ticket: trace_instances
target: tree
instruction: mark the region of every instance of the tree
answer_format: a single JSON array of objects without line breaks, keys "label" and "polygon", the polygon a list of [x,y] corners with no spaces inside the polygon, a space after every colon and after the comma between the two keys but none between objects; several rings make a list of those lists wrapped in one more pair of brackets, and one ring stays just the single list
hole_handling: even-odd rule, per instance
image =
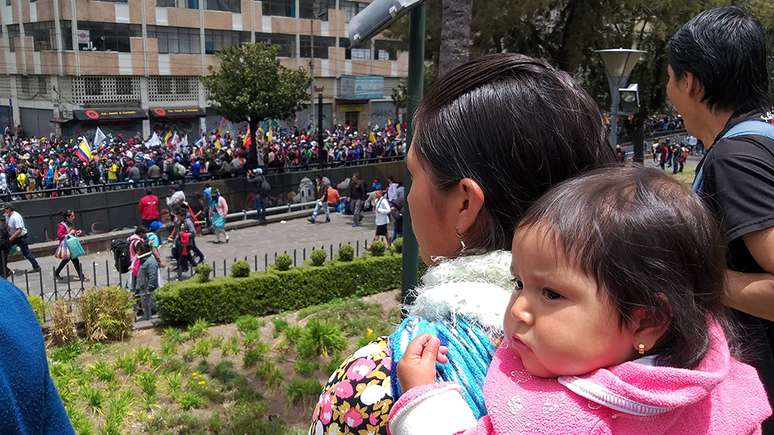
[{"label": "tree", "polygon": [[442,0],[442,15],[441,40],[439,58],[439,76],[443,76],[449,71],[469,60],[471,42],[470,38],[473,0]]},{"label": "tree", "polygon": [[395,108],[395,119],[397,123],[399,120],[399,112],[401,108],[405,108],[407,106],[408,96],[407,86],[406,79],[401,79],[398,83],[392,90],[391,95]]},{"label": "tree", "polygon": [[302,108],[304,102],[309,100],[309,86],[311,79],[303,69],[292,70],[282,66],[277,58],[278,46],[260,42],[231,47],[216,54],[220,61],[220,67],[216,70],[210,66],[210,74],[203,79],[213,106],[216,111],[231,121],[248,123],[251,143],[248,154],[247,168],[257,167],[257,143],[255,134],[261,121],[268,119],[286,119]]}]

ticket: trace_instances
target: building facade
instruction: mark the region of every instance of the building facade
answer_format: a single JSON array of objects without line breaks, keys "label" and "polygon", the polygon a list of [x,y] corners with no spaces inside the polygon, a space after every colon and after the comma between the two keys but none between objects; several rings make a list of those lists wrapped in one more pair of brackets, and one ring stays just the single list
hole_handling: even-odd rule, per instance
[{"label": "building facade", "polygon": [[267,41],[279,46],[280,62],[287,67],[311,70],[314,81],[314,102],[288,122],[304,129],[316,124],[317,94],[323,93],[323,122],[325,126],[348,123],[363,129],[368,124],[383,124],[397,113],[390,97],[392,89],[407,74],[408,57],[398,41],[376,37],[365,48],[350,48],[347,36],[349,20],[367,5],[368,1],[326,0],[0,0],[1,39],[0,86],[0,127],[21,125],[25,134],[39,136],[52,133],[70,136],[93,133],[98,125],[105,132],[133,136],[140,133],[145,139],[154,131],[175,131],[196,135],[203,129],[222,128],[227,122],[208,107],[207,93],[200,79],[219,61],[215,55],[219,50],[246,42]]}]

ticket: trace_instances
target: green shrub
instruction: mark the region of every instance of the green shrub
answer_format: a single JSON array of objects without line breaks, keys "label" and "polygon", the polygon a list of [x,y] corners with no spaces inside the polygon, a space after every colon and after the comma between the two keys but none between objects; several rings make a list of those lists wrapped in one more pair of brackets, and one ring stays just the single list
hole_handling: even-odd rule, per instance
[{"label": "green shrub", "polygon": [[296,361],[294,365],[295,371],[301,375],[307,376],[319,369],[320,365],[318,361],[308,360],[310,359],[301,358]]},{"label": "green shrub", "polygon": [[231,269],[231,277],[236,278],[241,278],[248,277],[250,273],[250,267],[248,262],[244,260],[238,260],[232,264]]},{"label": "green shrub", "polygon": [[202,263],[195,267],[196,279],[201,283],[205,283],[210,281],[210,275],[212,272],[212,267],[207,263]]},{"label": "green shrub", "polygon": [[202,318],[197,318],[192,325],[188,329],[189,336],[192,338],[196,338],[201,337],[207,335],[207,332],[210,326],[206,319]]},{"label": "green shrub", "polygon": [[55,345],[61,345],[75,340],[77,336],[74,319],[69,302],[65,300],[58,300],[53,305],[51,316],[51,324],[48,331],[48,337],[51,343]]},{"label": "green shrub", "polygon": [[44,319],[43,319],[45,311],[45,303],[43,299],[39,296],[33,295],[28,295],[27,298],[37,319],[39,323],[43,323]]},{"label": "green shrub", "polygon": [[402,238],[397,238],[392,244],[392,248],[394,252],[400,254],[402,253],[403,243],[403,238],[401,237]]},{"label": "green shrub", "polygon": [[373,294],[399,287],[401,275],[401,256],[385,256],[379,257],[359,258],[350,262],[331,262],[319,267],[301,267],[280,273],[270,271],[252,274],[248,277],[237,279],[229,277],[216,278],[206,283],[199,283],[194,280],[170,283],[156,291],[156,301],[161,319],[170,324],[189,324],[200,318],[213,323],[229,323],[244,314],[263,316],[302,308],[327,302],[334,299]]},{"label": "green shrub", "polygon": [[286,388],[288,399],[291,403],[296,404],[305,399],[317,398],[322,390],[322,385],[315,379],[291,379]]},{"label": "green shrub", "polygon": [[90,341],[117,340],[122,340],[130,335],[133,329],[134,315],[132,308],[134,300],[130,292],[125,289],[117,287],[105,287],[87,290],[80,299],[81,309],[81,314],[84,324],[86,336]]},{"label": "green shrub", "polygon": [[311,251],[310,257],[312,265],[317,267],[322,266],[325,262],[327,255],[324,249],[315,249]]},{"label": "green shrub", "polygon": [[287,254],[283,254],[278,256],[275,260],[275,265],[278,271],[288,271],[291,267],[293,263],[292,257]]},{"label": "green shrub", "polygon": [[351,262],[354,258],[354,249],[351,245],[347,244],[342,246],[339,250],[338,255],[338,260],[342,262]]},{"label": "green shrub", "polygon": [[235,323],[238,331],[243,334],[254,331],[258,331],[262,326],[262,322],[254,316],[250,315],[243,315],[237,318]]},{"label": "green shrub", "polygon": [[386,246],[385,243],[380,240],[376,240],[374,241],[373,241],[369,249],[371,253],[372,256],[378,257],[383,256],[386,250]]},{"label": "green shrub", "polygon": [[280,318],[274,318],[272,322],[274,327],[273,336],[275,338],[279,337],[279,335],[287,329],[289,325],[287,320],[283,318],[279,317]]},{"label": "green shrub", "polygon": [[324,358],[334,352],[344,351],[346,344],[346,339],[337,325],[331,322],[325,320],[313,319],[307,323],[302,332],[297,344],[297,348],[299,355],[303,358],[311,358],[321,354]]}]

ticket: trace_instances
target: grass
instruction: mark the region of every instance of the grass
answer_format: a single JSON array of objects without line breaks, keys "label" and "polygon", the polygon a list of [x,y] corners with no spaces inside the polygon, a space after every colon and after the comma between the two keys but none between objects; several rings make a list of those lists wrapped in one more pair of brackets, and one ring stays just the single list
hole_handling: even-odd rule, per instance
[{"label": "grass", "polygon": [[[399,320],[393,307],[351,299],[308,308],[294,315],[287,313],[266,320],[244,315],[233,324],[215,328],[203,321],[198,321],[185,330],[174,328],[138,332],[130,341],[93,345],[81,340],[48,349],[50,370],[74,427],[79,434],[170,433],[222,434],[226,433],[293,434],[306,433],[314,404],[328,376],[360,341],[366,340]],[[382,304],[394,305],[394,297],[384,297]]]}]

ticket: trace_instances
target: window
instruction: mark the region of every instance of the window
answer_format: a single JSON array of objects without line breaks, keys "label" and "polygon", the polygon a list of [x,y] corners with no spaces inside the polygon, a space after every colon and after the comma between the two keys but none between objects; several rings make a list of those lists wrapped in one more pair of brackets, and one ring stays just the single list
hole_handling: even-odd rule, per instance
[{"label": "window", "polygon": [[295,17],[295,0],[262,0],[262,14],[266,17],[271,15],[278,16]]},{"label": "window", "polygon": [[176,7],[176,0],[157,0],[156,5],[158,7]]},{"label": "window", "polygon": [[241,0],[205,0],[205,9],[211,10],[232,12],[239,13],[241,12]]},{"label": "window", "polygon": [[372,55],[370,48],[352,48],[348,39],[346,38],[341,38],[339,42],[339,46],[346,49],[345,52],[345,59],[350,60],[370,60]]},{"label": "window", "polygon": [[47,80],[46,76],[38,76],[37,81],[38,81],[37,85],[38,91],[39,94],[43,95],[47,95],[48,91],[47,86]]},{"label": "window", "polygon": [[345,23],[349,23],[354,16],[361,11],[367,6],[367,3],[361,3],[356,1],[340,0],[340,7],[343,12],[344,10],[344,17]]},{"label": "window", "polygon": [[30,77],[22,77],[21,80],[21,85],[22,93],[29,97],[34,93],[33,89],[33,85],[32,78]]},{"label": "window", "polygon": [[205,30],[205,54],[213,54],[224,49],[239,45],[250,41],[250,33],[248,32],[229,31],[221,30]]},{"label": "window", "polygon": [[200,39],[199,29],[149,25],[147,28],[148,37],[153,38],[157,38],[159,53],[165,54],[170,53],[200,54]]},{"label": "window", "polygon": [[72,39],[72,25],[70,20],[60,20],[61,36],[61,45],[63,50],[73,50]]},{"label": "window", "polygon": [[85,22],[78,21],[78,30],[88,32],[89,43],[79,42],[79,50],[130,52],[130,37],[137,37],[142,36],[140,25],[121,24],[115,23]]},{"label": "window", "polygon": [[399,50],[404,50],[404,46],[400,41],[380,40],[375,40],[374,43],[375,58],[379,60],[397,60]]},{"label": "window", "polygon": [[121,95],[133,95],[132,77],[116,77],[115,80],[116,90],[116,94]]},{"label": "window", "polygon": [[9,41],[9,49],[11,52],[15,52],[15,38],[18,38],[20,36],[19,27],[18,23],[13,25],[7,25],[7,29]]},{"label": "window", "polygon": [[296,40],[295,35],[272,33],[273,34],[260,33],[256,33],[256,41],[263,41],[279,46],[278,56],[283,57],[296,57]]},{"label": "window", "polygon": [[157,90],[159,94],[173,94],[173,82],[171,77],[158,77]]},{"label": "window", "polygon": [[328,20],[328,9],[335,9],[335,0],[299,0],[299,12],[300,18]]},{"label": "window", "polygon": [[102,85],[100,77],[84,77],[84,82],[85,94],[95,96],[102,94]]},{"label": "window", "polygon": [[53,21],[46,22],[38,22],[25,24],[25,35],[33,37],[34,51],[51,50],[56,49],[55,42],[55,25]]},{"label": "window", "polygon": [[311,57],[312,45],[314,49],[314,58],[327,59],[328,57],[328,48],[334,46],[335,46],[335,38],[317,36],[311,37],[308,35],[300,35],[300,57],[307,58]]}]

